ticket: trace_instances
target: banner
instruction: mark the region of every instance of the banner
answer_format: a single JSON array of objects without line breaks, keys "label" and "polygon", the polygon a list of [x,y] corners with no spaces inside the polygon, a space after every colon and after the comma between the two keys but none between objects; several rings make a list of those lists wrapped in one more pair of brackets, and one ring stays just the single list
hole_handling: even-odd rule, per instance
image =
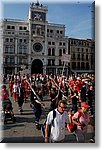
[{"label": "banner", "polygon": [[70,62],[71,58],[71,55],[67,54],[63,54],[61,60],[64,62]]}]

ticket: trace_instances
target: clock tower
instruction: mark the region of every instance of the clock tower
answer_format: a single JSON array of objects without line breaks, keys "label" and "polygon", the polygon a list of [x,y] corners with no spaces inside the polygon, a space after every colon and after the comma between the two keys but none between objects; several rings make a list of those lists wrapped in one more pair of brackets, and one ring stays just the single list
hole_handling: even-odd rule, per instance
[{"label": "clock tower", "polygon": [[46,20],[46,14],[48,10],[48,7],[46,6],[41,5],[43,4],[39,4],[38,0],[37,3],[31,3],[30,5],[29,18],[30,19],[32,19],[34,21],[41,21],[45,22]]},{"label": "clock tower", "polygon": [[[41,5],[43,4],[39,4],[38,0],[37,3],[32,3],[30,4],[29,13],[29,19],[28,17],[30,24],[31,22],[31,29],[33,33],[37,35],[38,34],[39,35],[43,35],[44,33],[44,25],[45,25],[47,21],[46,20],[46,16],[48,9],[48,7],[46,6]],[[38,30],[35,30],[36,29]]]},{"label": "clock tower", "polygon": [[33,60],[34,62],[35,58],[40,60],[40,62],[41,60],[44,66],[45,64],[45,59],[44,55],[46,55],[47,43],[46,45],[47,39],[47,27],[48,21],[46,19],[47,14],[48,10],[48,7],[44,5],[41,4],[37,1],[36,3],[32,3],[30,4],[29,13],[29,19],[28,17],[29,23],[29,35],[30,33],[29,38],[29,62],[30,62],[34,65]]}]

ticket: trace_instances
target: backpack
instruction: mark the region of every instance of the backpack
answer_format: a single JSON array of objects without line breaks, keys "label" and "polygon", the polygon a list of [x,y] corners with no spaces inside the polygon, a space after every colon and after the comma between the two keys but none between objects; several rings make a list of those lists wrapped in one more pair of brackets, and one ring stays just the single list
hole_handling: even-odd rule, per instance
[{"label": "backpack", "polygon": [[[51,130],[51,126],[54,126],[54,120],[56,116],[56,112],[57,111],[53,110],[53,118],[50,125],[49,126],[49,130],[48,137],[50,137]],[[45,137],[45,130],[47,118],[46,118],[44,122],[41,126],[41,132],[44,139]]]},{"label": "backpack", "polygon": [[[71,133],[75,132],[77,128],[77,125],[72,122],[72,115],[71,118],[71,124],[70,122],[67,126],[68,131]],[[78,120],[79,122],[79,118],[81,117],[81,111],[79,109],[78,114],[79,112],[78,116]]]}]

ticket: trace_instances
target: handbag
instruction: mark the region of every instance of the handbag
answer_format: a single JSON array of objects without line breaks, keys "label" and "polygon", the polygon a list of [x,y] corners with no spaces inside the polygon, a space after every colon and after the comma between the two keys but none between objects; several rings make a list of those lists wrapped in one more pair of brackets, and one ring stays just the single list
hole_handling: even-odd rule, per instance
[{"label": "handbag", "polygon": [[[67,128],[70,133],[74,133],[72,132],[76,131],[77,127],[77,125],[72,122],[72,115],[71,117],[71,121],[68,125],[67,123]],[[81,118],[81,113],[79,109],[78,114],[79,112],[78,116],[78,120],[76,121],[79,121],[80,116]]]},{"label": "handbag", "polygon": [[71,133],[74,133],[72,132],[76,131],[77,127],[77,125],[72,122],[73,123],[69,123],[67,126],[68,131]]}]

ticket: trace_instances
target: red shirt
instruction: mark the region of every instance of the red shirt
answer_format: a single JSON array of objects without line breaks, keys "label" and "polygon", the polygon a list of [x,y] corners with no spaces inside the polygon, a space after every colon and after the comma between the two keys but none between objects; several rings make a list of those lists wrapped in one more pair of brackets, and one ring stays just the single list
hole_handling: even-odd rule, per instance
[{"label": "red shirt", "polygon": [[3,100],[4,99],[8,99],[9,97],[9,95],[8,90],[4,89],[1,89],[0,94],[1,92],[0,97],[0,99]]}]

